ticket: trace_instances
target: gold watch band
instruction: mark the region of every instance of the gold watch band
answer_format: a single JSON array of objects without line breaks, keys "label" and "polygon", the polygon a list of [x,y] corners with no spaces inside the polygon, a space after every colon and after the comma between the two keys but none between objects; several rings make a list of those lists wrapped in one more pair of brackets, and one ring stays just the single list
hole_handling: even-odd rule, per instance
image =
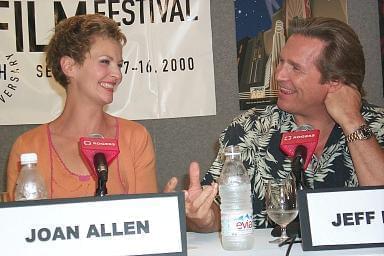
[{"label": "gold watch band", "polygon": [[362,124],[359,128],[350,134],[346,136],[346,140],[348,144],[349,143],[358,140],[366,140],[372,137],[373,135],[373,133],[369,126],[365,124]]}]

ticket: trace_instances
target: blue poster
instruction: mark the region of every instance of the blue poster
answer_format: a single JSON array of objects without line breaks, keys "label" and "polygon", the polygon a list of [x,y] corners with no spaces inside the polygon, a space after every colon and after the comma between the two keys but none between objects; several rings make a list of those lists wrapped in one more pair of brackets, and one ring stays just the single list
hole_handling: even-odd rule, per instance
[{"label": "blue poster", "polygon": [[265,39],[271,35],[271,29],[278,16],[280,16],[283,0],[235,0],[236,39],[237,43],[238,76],[239,88],[240,109],[243,110],[256,106],[260,106],[275,103],[277,98],[277,90],[270,86],[272,76],[271,75],[269,66],[271,61],[269,57],[271,53],[265,43]]},{"label": "blue poster", "polygon": [[238,81],[240,110],[245,110],[254,107],[261,108],[267,105],[276,103],[278,92],[278,84],[274,76],[278,61],[280,52],[283,47],[289,35],[290,27],[296,21],[304,18],[324,16],[336,18],[346,22],[346,0],[239,0],[235,0],[235,6],[236,35],[237,47]]}]

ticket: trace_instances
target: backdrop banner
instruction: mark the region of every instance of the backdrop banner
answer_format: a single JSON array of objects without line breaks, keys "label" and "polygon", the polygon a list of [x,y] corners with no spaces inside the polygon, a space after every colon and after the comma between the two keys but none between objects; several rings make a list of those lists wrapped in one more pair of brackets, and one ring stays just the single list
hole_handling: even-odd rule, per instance
[{"label": "backdrop banner", "polygon": [[128,40],[123,52],[124,63],[122,68],[123,80],[114,95],[114,102],[106,107],[107,113],[133,120],[169,118],[212,115],[216,115],[216,108],[210,11],[210,0],[85,0],[81,1],[71,0],[18,0],[0,1],[0,125],[27,124],[38,124],[51,121],[61,113],[65,100],[65,90],[54,79],[50,70],[46,68],[44,50],[54,30],[55,24],[68,17],[81,14],[100,13],[113,19],[120,25]]}]

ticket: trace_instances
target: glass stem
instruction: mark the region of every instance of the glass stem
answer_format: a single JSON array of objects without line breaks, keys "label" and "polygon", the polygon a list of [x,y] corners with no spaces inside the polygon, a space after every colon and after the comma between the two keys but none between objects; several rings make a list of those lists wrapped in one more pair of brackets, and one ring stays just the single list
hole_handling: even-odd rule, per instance
[{"label": "glass stem", "polygon": [[285,238],[283,239],[288,238],[288,236],[286,230],[286,225],[282,226],[281,227],[281,238]]}]

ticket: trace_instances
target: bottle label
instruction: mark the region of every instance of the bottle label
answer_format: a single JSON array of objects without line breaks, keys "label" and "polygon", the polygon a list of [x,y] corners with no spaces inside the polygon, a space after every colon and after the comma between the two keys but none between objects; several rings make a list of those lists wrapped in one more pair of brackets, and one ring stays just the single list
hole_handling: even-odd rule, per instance
[{"label": "bottle label", "polygon": [[253,230],[253,223],[252,212],[246,211],[230,211],[226,213],[221,212],[221,226],[222,230],[221,231],[223,236],[236,236],[247,235],[252,234]]}]

